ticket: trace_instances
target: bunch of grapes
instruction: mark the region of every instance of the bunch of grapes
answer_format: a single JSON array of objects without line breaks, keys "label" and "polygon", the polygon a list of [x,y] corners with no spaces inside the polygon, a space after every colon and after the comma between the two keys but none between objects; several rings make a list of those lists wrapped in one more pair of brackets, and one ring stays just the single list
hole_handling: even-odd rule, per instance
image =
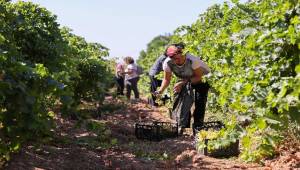
[{"label": "bunch of grapes", "polygon": [[[219,131],[217,131],[212,129],[210,130],[200,130],[196,135],[196,140],[197,150],[200,150],[206,147],[207,147],[206,142],[204,141],[209,140],[207,143],[208,144],[211,139],[212,140],[217,139],[220,135]],[[208,147],[209,151],[211,147]]]}]

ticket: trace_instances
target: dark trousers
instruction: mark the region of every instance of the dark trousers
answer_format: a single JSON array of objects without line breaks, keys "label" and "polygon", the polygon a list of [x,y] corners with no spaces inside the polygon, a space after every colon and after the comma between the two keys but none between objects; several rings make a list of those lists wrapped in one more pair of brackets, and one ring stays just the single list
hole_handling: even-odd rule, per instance
[{"label": "dark trousers", "polygon": [[148,99],[148,103],[153,106],[158,106],[158,103],[155,102],[156,98],[156,95],[155,97],[154,93],[157,89],[157,88],[161,86],[162,80],[160,80],[156,78],[153,76],[149,76],[150,80],[150,88],[151,98]]},{"label": "dark trousers", "polygon": [[115,77],[117,88],[117,95],[124,95],[124,91],[123,93],[124,89],[124,77],[118,76]]},{"label": "dark trousers", "polygon": [[192,85],[192,86],[195,91],[195,109],[193,113],[194,123],[195,126],[200,126],[203,124],[204,120],[206,104],[207,101],[208,91],[210,87],[208,83],[198,83],[200,84]]},{"label": "dark trousers", "polygon": [[126,91],[126,95],[129,100],[131,95],[131,90],[133,90],[135,98],[138,99],[139,97],[139,93],[137,85],[139,78],[140,77],[135,77],[137,78],[133,78],[125,81]]}]

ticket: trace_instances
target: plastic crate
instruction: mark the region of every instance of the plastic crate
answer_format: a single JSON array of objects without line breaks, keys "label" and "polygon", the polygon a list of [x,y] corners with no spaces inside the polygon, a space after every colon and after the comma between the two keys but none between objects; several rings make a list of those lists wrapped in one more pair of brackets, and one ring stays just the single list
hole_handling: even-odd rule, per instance
[{"label": "plastic crate", "polygon": [[203,125],[199,126],[197,126],[193,124],[192,129],[193,127],[193,134],[195,137],[195,134],[201,130],[207,130],[211,129],[215,130],[219,130],[225,127],[225,125],[220,121],[211,121],[209,122],[204,122]]},{"label": "plastic crate", "polygon": [[164,139],[169,138],[177,137],[178,135],[178,127],[176,123],[153,121],[155,122],[139,122],[135,124],[135,136],[139,139],[143,139],[153,141],[160,141]]},{"label": "plastic crate", "polygon": [[[237,142],[232,143],[228,146],[226,147],[222,147],[218,149],[212,151],[208,151],[207,147],[204,148],[200,150],[198,150],[198,152],[207,156],[216,157],[225,157],[238,156],[239,154],[239,140],[235,141]],[[225,127],[224,124],[219,121],[215,121],[213,122],[207,122],[205,123],[201,126],[197,127],[193,127],[194,129],[192,130],[196,132],[195,133],[196,135],[199,131],[204,130],[215,130],[217,131],[224,127]],[[207,146],[208,141],[211,139],[205,139],[204,141]],[[196,144],[198,143],[197,138],[197,136],[195,135],[196,136],[195,138]]]},{"label": "plastic crate", "polygon": [[[225,148],[220,148],[212,151],[208,151],[207,147],[204,148],[198,151],[198,152],[207,156],[216,157],[216,158],[221,157],[227,157],[238,156],[239,154],[239,140],[235,141],[237,142],[232,143],[228,146]],[[207,146],[207,144],[209,140],[210,139],[205,139],[205,143]]]}]

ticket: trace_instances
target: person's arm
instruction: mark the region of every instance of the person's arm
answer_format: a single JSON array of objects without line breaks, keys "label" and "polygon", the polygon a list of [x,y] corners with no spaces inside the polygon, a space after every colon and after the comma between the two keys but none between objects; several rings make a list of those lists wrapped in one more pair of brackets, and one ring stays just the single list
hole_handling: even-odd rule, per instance
[{"label": "person's arm", "polygon": [[189,80],[185,80],[187,83],[188,81],[191,82],[193,84],[197,84],[201,82],[202,78],[203,74],[204,76],[204,71],[208,71],[209,73],[209,68],[200,58],[189,55],[188,57],[192,60],[192,63],[193,75]]},{"label": "person's arm", "polygon": [[117,71],[117,75],[121,77],[124,76],[124,72],[120,71]]},{"label": "person's arm", "polygon": [[128,65],[126,70],[128,70],[123,73],[125,74],[129,74],[129,75],[133,73],[135,69],[134,69],[132,65]]},{"label": "person's arm", "polygon": [[190,81],[192,84],[196,84],[201,82],[202,78],[203,72],[200,67],[194,70],[193,71],[193,77],[190,79],[186,79],[182,81],[185,83],[186,83]]},{"label": "person's arm", "polygon": [[172,74],[172,72],[170,72],[164,71],[164,77],[162,83],[162,84],[159,89],[158,91],[157,89],[157,93],[159,94],[162,94],[167,87],[169,86]]},{"label": "person's arm", "polygon": [[192,77],[189,79],[185,79],[179,82],[174,85],[174,92],[180,92],[182,88],[186,83],[191,82],[192,84],[196,84],[201,82],[202,76],[203,74],[201,69],[200,67],[194,70],[193,71],[193,77]]},{"label": "person's arm", "polygon": [[124,69],[122,65],[121,64],[117,64],[116,69],[116,75],[121,76],[122,76],[123,72],[124,74]]},{"label": "person's arm", "polygon": [[132,74],[133,73],[133,69],[128,69],[128,71],[123,73],[124,74]]}]

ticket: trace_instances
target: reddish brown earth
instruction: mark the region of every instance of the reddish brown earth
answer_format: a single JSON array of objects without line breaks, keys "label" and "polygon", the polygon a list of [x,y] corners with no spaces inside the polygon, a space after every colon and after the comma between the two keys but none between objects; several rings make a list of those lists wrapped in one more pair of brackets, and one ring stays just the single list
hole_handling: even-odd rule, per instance
[{"label": "reddish brown earth", "polygon": [[[84,137],[94,138],[96,134],[79,125],[78,120],[64,119],[59,116],[56,118],[55,139],[47,141],[43,144],[31,142],[25,145],[19,153],[15,154],[4,169],[12,170],[27,169],[25,170],[40,169],[58,170],[65,169],[76,169],[80,170],[91,169],[114,169],[134,169],[143,170],[147,169],[151,170],[156,169],[226,169],[230,170],[235,169],[292,169],[284,166],[287,162],[279,164],[269,161],[268,166],[263,166],[256,164],[249,164],[243,163],[236,158],[224,159],[217,159],[198,154],[193,145],[193,138],[188,130],[183,136],[177,138],[164,140],[159,142],[154,142],[139,140],[134,136],[134,124],[139,120],[151,120],[170,121],[167,117],[164,110],[155,108],[150,108],[144,101],[128,104],[122,109],[116,110],[112,112],[102,114],[102,116],[94,119],[93,121],[98,121],[105,124],[108,131],[106,131],[110,139],[115,139],[114,145],[106,147],[98,146],[99,142],[89,143],[88,139],[86,144],[78,142]],[[116,104],[122,101],[108,97],[105,101],[111,104]],[[300,156],[298,151],[291,161],[299,161]],[[291,160],[285,160],[290,162]]]}]

